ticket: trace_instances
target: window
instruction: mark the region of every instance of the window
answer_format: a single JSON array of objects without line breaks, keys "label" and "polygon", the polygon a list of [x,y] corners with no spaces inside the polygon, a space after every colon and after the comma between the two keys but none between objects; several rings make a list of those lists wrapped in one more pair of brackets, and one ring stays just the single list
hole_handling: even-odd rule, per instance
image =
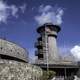
[{"label": "window", "polygon": [[38,58],[41,59],[43,59],[43,54],[38,54]]},{"label": "window", "polygon": [[10,50],[11,52],[13,51],[11,50]]},{"label": "window", "polygon": [[1,51],[3,48],[4,47],[0,47]]}]

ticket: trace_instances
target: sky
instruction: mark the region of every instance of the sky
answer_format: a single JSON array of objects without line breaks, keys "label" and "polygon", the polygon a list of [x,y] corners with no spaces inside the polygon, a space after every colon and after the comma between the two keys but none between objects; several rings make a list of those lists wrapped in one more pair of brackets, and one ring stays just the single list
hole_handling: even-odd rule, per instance
[{"label": "sky", "polygon": [[[36,37],[37,39],[38,35],[36,31],[36,27],[37,29],[39,26],[39,22],[38,24],[39,18],[36,19],[36,17],[40,17],[42,13],[43,14],[44,13],[44,15],[47,13],[45,12],[41,12],[40,11],[40,7],[45,8],[47,6],[49,6],[49,10],[51,7],[52,9],[57,8],[61,10],[63,10],[63,17],[61,14],[61,18],[58,19],[62,20],[60,25],[61,29],[61,30],[58,35],[57,42],[59,48],[61,52],[61,53],[68,54],[70,52],[75,56],[76,53],[78,57],[79,56],[80,56],[80,36],[79,38],[80,32],[80,0],[0,0],[0,37],[3,38],[5,37],[7,41],[8,40],[18,44],[19,45],[23,47],[27,50],[29,51],[29,55],[32,57],[33,57],[35,49],[34,46],[35,41],[36,43]],[[48,18],[46,19],[50,21],[51,18]],[[50,12],[49,16],[50,15],[49,17],[51,17]],[[41,19],[43,19],[43,16],[42,17]],[[47,12],[48,13],[49,13],[49,11]],[[44,17],[44,19],[45,18],[47,17]],[[44,10],[43,8],[42,10]],[[78,58],[80,59],[80,57]],[[53,17],[53,14],[52,15]]]}]

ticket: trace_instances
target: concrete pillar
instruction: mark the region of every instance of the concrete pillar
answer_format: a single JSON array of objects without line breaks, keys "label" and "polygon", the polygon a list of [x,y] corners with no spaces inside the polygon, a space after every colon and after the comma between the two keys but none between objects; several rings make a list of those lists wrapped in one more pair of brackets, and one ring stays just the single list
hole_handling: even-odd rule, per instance
[{"label": "concrete pillar", "polygon": [[54,60],[58,60],[59,58],[57,46],[56,39],[55,37],[49,36],[48,39],[48,49],[49,55],[49,59],[51,59],[53,63],[53,59]]}]

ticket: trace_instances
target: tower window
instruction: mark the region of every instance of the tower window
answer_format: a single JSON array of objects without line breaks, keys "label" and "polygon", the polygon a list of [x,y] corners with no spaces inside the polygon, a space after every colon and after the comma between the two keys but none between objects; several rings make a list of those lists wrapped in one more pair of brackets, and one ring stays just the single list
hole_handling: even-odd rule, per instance
[{"label": "tower window", "polygon": [[39,54],[38,57],[39,59],[43,59],[43,54]]},{"label": "tower window", "polygon": [[19,52],[16,53],[19,54]]},{"label": "tower window", "polygon": [[3,48],[4,47],[0,47],[1,51]]},{"label": "tower window", "polygon": [[13,51],[11,50],[10,50],[11,52]]}]

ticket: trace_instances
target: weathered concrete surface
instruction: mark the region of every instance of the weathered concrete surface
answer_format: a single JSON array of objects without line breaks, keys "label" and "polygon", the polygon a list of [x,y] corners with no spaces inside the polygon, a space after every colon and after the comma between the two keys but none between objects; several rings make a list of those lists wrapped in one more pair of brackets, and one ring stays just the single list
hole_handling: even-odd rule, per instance
[{"label": "weathered concrete surface", "polygon": [[8,60],[1,60],[0,58],[0,80],[40,80],[40,79],[42,75],[42,71],[39,67],[26,63],[14,61]]},{"label": "weathered concrete surface", "polygon": [[0,39],[0,55],[4,55],[16,58],[22,60],[26,62],[28,62],[28,53],[25,49],[14,43],[6,40]]}]

